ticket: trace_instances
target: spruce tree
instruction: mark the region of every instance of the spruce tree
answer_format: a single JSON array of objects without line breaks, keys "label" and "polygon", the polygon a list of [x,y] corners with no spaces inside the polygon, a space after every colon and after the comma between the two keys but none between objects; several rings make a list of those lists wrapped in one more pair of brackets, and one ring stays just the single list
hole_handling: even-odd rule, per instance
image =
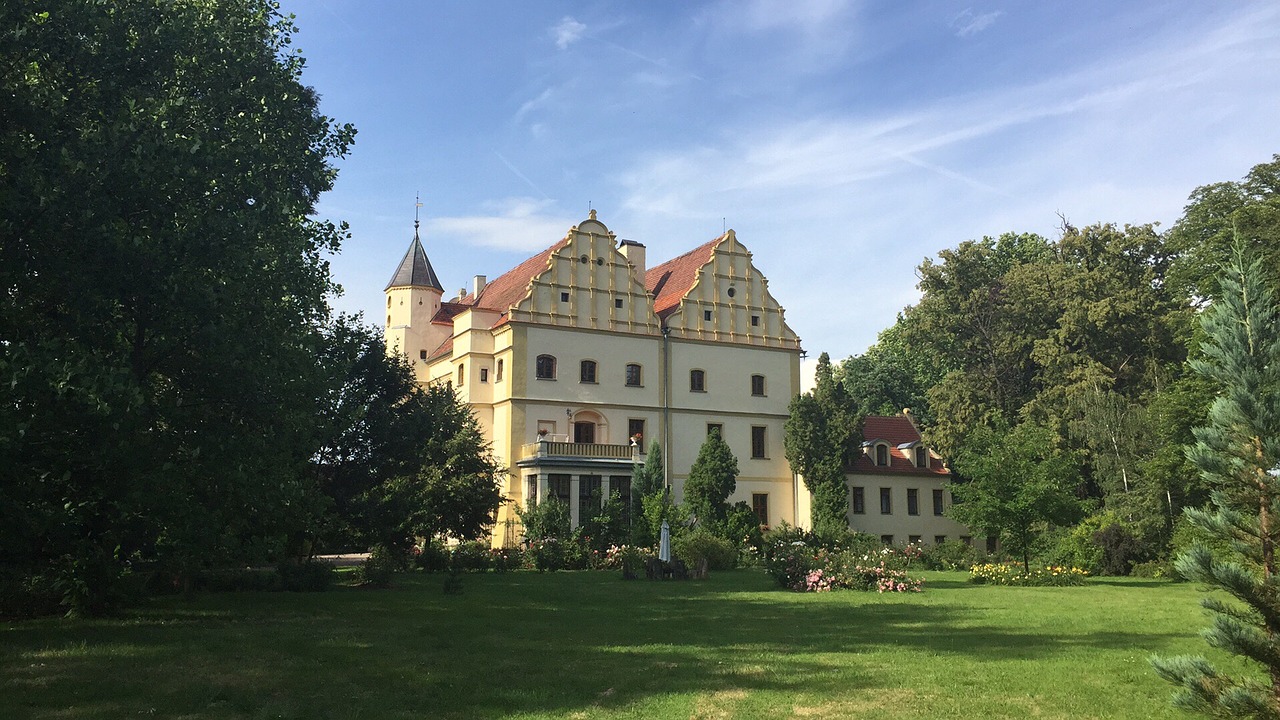
[{"label": "spruce tree", "polygon": [[1203,314],[1202,323],[1207,339],[1193,368],[1220,388],[1210,410],[1207,426],[1195,429],[1196,442],[1186,453],[1213,489],[1210,508],[1186,511],[1187,520],[1233,547],[1231,553],[1216,553],[1197,545],[1179,557],[1175,566],[1184,577],[1227,592],[1236,602],[1210,596],[1201,602],[1212,614],[1212,625],[1202,633],[1208,643],[1262,664],[1267,673],[1268,682],[1224,676],[1199,657],[1153,658],[1156,672],[1181,688],[1173,697],[1176,705],[1220,716],[1280,718],[1280,586],[1276,576],[1275,547],[1280,535],[1280,479],[1276,470],[1280,465],[1280,310],[1267,286],[1260,261],[1247,262],[1239,242],[1234,257],[1221,280],[1221,297]]}]

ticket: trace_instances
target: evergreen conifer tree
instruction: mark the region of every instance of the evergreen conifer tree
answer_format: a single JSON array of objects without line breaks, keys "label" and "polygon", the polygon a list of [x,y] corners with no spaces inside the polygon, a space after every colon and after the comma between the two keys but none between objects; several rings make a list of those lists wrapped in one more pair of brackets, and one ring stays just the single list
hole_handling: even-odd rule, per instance
[{"label": "evergreen conifer tree", "polygon": [[727,499],[736,488],[736,478],[739,472],[736,458],[717,430],[708,434],[690,471],[684,490],[684,500],[704,527],[718,529],[722,527],[727,516],[728,507]]},{"label": "evergreen conifer tree", "polygon": [[1216,555],[1204,546],[1195,546],[1178,558],[1175,566],[1184,577],[1227,592],[1238,602],[1207,596],[1202,603],[1212,614],[1212,624],[1203,634],[1208,643],[1262,664],[1267,673],[1267,682],[1224,676],[1199,657],[1155,658],[1152,662],[1158,674],[1181,688],[1173,697],[1176,705],[1220,716],[1280,719],[1280,583],[1276,576],[1275,547],[1280,535],[1280,479],[1276,470],[1280,465],[1280,310],[1267,286],[1260,261],[1247,262],[1240,243],[1221,283],[1222,295],[1201,317],[1206,336],[1202,359],[1193,363],[1194,369],[1220,387],[1211,407],[1207,426],[1195,430],[1196,443],[1186,451],[1213,489],[1210,508],[1185,512],[1188,520],[1217,538],[1225,539],[1235,551]]}]

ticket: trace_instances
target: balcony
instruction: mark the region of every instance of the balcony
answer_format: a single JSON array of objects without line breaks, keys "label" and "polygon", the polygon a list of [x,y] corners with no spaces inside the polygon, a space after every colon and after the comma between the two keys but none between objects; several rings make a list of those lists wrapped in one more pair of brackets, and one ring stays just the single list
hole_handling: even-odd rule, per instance
[{"label": "balcony", "polygon": [[632,444],[621,445],[594,443],[577,443],[546,439],[533,443],[522,445],[521,459],[560,457],[571,458],[632,461],[639,459],[639,453]]}]

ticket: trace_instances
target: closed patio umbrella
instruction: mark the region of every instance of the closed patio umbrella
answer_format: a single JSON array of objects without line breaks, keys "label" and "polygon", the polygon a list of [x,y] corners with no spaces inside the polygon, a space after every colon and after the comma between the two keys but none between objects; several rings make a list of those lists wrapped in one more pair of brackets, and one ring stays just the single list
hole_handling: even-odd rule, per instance
[{"label": "closed patio umbrella", "polygon": [[671,562],[670,528],[668,523],[664,520],[661,526],[659,550],[659,559],[664,562]]}]

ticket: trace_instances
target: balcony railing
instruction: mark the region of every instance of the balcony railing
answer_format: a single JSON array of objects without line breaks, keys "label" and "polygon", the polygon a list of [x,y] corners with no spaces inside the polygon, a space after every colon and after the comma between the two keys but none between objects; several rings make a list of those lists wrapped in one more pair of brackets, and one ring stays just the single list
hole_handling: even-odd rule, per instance
[{"label": "balcony railing", "polygon": [[633,446],[629,444],[621,445],[594,443],[577,443],[547,440],[543,440],[522,446],[522,459],[537,457],[562,457],[630,460],[636,457]]}]

